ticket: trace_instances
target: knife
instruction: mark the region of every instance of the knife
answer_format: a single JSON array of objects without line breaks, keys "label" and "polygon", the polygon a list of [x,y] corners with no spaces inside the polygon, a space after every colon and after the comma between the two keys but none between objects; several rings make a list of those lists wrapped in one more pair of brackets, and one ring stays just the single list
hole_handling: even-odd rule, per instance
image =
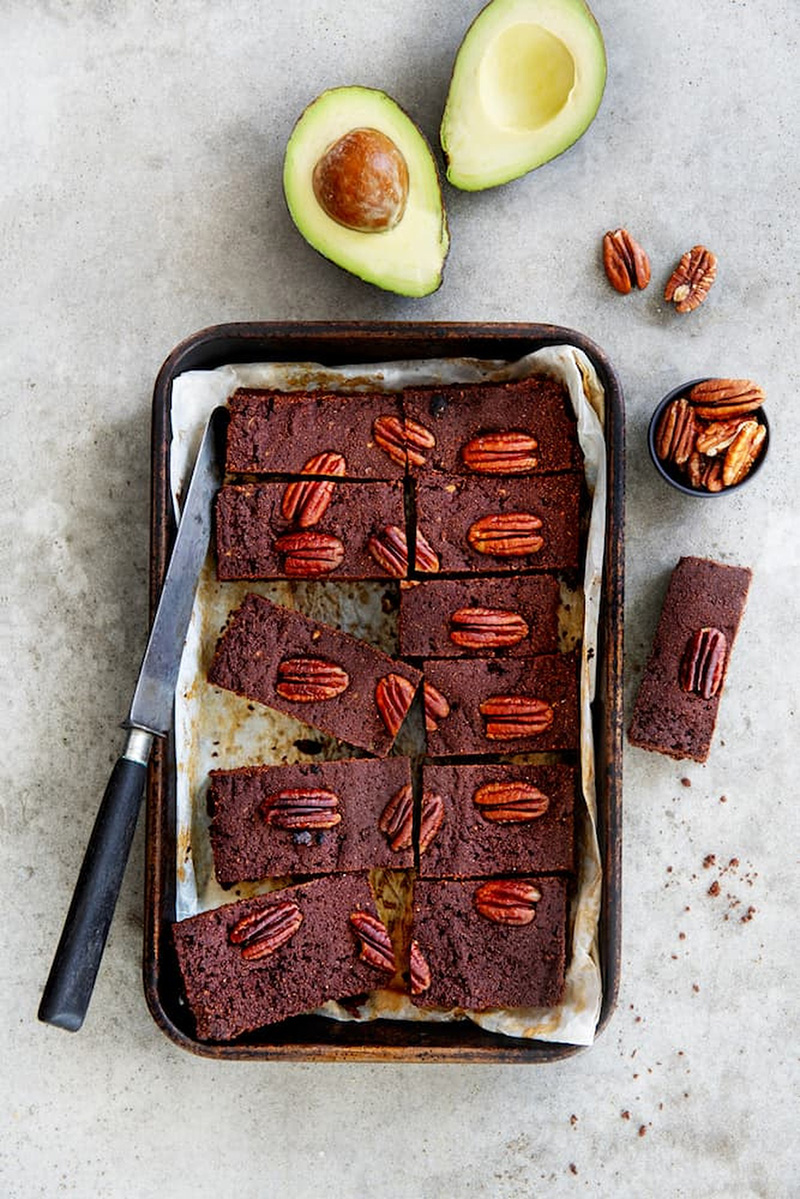
[{"label": "knife", "polygon": [[76,1032],[85,1018],[114,912],[137,821],[153,739],[165,736],[172,725],[174,694],[199,575],[207,553],[211,531],[213,498],[222,482],[224,470],[223,439],[228,417],[227,408],[215,408],[206,426],[185,499],[181,519],[127,719],[122,724],[128,731],[126,744],[113,769],[92,832],[37,1015],[41,1021]]}]

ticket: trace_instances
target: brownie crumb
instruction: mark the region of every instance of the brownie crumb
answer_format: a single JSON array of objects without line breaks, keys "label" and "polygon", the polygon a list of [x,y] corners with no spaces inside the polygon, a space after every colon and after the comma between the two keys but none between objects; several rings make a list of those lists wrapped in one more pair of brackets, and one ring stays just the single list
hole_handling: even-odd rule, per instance
[{"label": "brownie crumb", "polygon": [[630,1120],[631,1116],[630,1111],[626,1109],[621,1112],[621,1118],[625,1120]]},{"label": "brownie crumb", "polygon": [[638,1133],[639,1137],[644,1137],[647,1132],[647,1126],[643,1124],[639,1126]]},{"label": "brownie crumb", "polygon": [[716,857],[712,852],[706,855],[703,861],[704,868],[709,868],[716,863]]},{"label": "brownie crumb", "polygon": [[578,1172],[577,1167],[574,1163],[570,1163],[569,1165],[569,1169],[570,1171],[573,1175],[577,1175]]},{"label": "brownie crumb", "polygon": [[690,788],[692,785],[691,779],[687,777],[682,777],[680,781],[682,786],[685,788]]},{"label": "brownie crumb", "polygon": [[570,1123],[573,1127],[578,1124],[578,1119],[577,1115],[573,1114],[570,1117]]},{"label": "brownie crumb", "polygon": [[753,918],[756,912],[756,908],[752,906],[749,906],[745,914],[741,916],[740,921],[744,923],[750,922]]},{"label": "brownie crumb", "polygon": [[722,803],[726,803],[727,801],[727,795],[723,795],[719,797],[719,802]]}]

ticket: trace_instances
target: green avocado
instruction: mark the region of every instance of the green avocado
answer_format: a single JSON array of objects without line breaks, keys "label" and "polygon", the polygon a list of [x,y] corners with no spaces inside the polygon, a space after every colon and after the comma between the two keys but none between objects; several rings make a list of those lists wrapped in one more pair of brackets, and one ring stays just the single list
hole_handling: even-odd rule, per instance
[{"label": "green avocado", "polygon": [[441,142],[447,161],[447,179],[460,190],[479,190],[505,183],[526,173],[563,152],[585,132],[598,110],[606,80],[606,59],[602,33],[584,0],[493,0],[477,15],[458,50],[440,131]]},{"label": "green avocado", "polygon": [[299,119],[289,139],[284,160],[283,185],[289,212],[300,233],[315,249],[342,268],[383,289],[409,296],[425,296],[440,287],[449,239],[437,168],[427,141],[405,112],[383,91],[358,86],[329,89],[312,102]]}]

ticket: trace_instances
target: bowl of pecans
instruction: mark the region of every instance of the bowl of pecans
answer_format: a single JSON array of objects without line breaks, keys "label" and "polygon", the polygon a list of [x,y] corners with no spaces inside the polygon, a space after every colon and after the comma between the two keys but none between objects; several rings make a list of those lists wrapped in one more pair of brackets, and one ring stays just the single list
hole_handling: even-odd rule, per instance
[{"label": "bowl of pecans", "polygon": [[651,458],[660,475],[676,489],[690,495],[712,496],[733,490],[752,478],[765,460],[769,442],[769,426],[763,407],[765,396],[763,389],[751,380],[722,378],[703,378],[683,384],[666,395],[654,411],[649,427],[648,441]]}]

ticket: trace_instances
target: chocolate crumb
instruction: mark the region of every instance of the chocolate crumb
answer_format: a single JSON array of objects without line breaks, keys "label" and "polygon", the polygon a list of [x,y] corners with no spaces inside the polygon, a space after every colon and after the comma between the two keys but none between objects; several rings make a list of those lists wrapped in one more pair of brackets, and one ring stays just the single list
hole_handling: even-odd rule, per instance
[{"label": "chocolate crumb", "polygon": [[573,1127],[578,1123],[578,1119],[577,1115],[573,1114],[570,1117],[570,1122]]},{"label": "chocolate crumb", "polygon": [[682,786],[689,789],[692,785],[691,779],[687,777],[683,777],[680,781]]},{"label": "chocolate crumb", "polygon": [[730,868],[736,868],[740,865],[738,857],[732,857],[728,864]]},{"label": "chocolate crumb", "polygon": [[749,906],[746,913],[740,917],[741,922],[744,923],[751,921],[756,912],[756,908],[752,906]]},{"label": "chocolate crumb", "polygon": [[721,797],[720,795],[719,802],[722,803],[726,803],[727,801],[727,797],[726,795],[722,795]]},{"label": "chocolate crumb", "polygon": [[569,1169],[570,1171],[573,1175],[577,1175],[578,1172],[577,1167],[574,1163],[570,1163],[569,1165]]},{"label": "chocolate crumb", "polygon": [[686,939],[686,935],[685,932],[680,932],[679,935],[679,940],[683,941],[684,940]]},{"label": "chocolate crumb", "polygon": [[695,983],[694,983],[692,987],[693,992],[697,993],[701,990],[699,984]]},{"label": "chocolate crumb", "polygon": [[626,1109],[621,1112],[621,1118],[625,1119],[626,1120],[630,1120],[630,1114],[629,1110]]},{"label": "chocolate crumb", "polygon": [[712,852],[706,855],[703,861],[703,865],[705,868],[709,868],[716,863],[716,857]]},{"label": "chocolate crumb", "polygon": [[647,1128],[644,1124],[639,1126],[638,1133],[639,1137],[644,1137],[647,1132]]},{"label": "chocolate crumb", "polygon": [[718,896],[720,892],[720,886],[718,880],[714,880],[708,889],[708,894],[714,897]]}]

